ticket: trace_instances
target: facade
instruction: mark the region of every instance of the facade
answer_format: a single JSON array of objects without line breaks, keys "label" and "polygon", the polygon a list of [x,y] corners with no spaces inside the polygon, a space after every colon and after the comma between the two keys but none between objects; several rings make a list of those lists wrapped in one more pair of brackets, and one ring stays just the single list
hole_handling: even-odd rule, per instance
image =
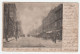
[{"label": "facade", "polygon": [[8,41],[8,38],[15,37],[15,39],[18,35],[17,36],[17,31],[18,27],[17,26],[18,24],[17,23],[16,10],[16,5],[11,3],[12,4],[5,3],[4,6],[4,31],[3,38],[7,39],[5,40]]},{"label": "facade", "polygon": [[[44,19],[43,20],[43,26],[42,24],[43,28],[43,32],[49,34],[51,38],[55,39],[53,38],[57,39],[62,40],[62,17],[63,9],[63,5],[61,3],[60,5],[49,12],[48,16]],[[44,34],[44,36],[45,36],[45,35]]]}]

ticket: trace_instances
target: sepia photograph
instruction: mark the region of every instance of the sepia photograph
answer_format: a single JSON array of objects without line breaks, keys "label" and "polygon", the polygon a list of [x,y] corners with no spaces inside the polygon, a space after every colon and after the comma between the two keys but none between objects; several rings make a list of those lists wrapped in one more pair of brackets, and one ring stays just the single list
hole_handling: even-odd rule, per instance
[{"label": "sepia photograph", "polygon": [[34,4],[30,3],[29,4],[25,3],[4,3],[4,34],[3,38],[4,42],[3,43],[3,47],[8,47],[6,48],[15,47],[21,47],[19,48],[24,47],[49,47],[53,48],[54,47],[59,48],[57,47],[61,48],[62,38],[62,15],[63,11],[62,13],[63,9],[62,11],[63,7],[63,4],[54,4],[52,7],[50,3],[49,6],[44,5],[46,4],[36,5],[37,3]]},{"label": "sepia photograph", "polygon": [[[55,48],[63,49],[61,48],[65,46],[61,44],[65,43],[64,42],[64,37],[69,33],[65,33],[67,34],[65,35],[64,36],[65,32],[63,29],[63,27],[66,31],[67,32],[67,30],[71,30],[66,28],[67,27],[66,23],[65,24],[66,26],[64,26],[64,22],[65,22],[67,21],[68,24],[68,21],[67,20],[65,21],[64,19],[67,19],[65,18],[69,16],[68,15],[64,18],[63,20],[63,15],[65,14],[63,11],[64,8],[66,9],[68,8],[63,7],[64,6],[63,4],[65,3],[51,3],[43,2],[45,3],[35,2],[4,2],[3,5],[3,48],[21,48],[19,49],[24,48],[45,48],[43,49],[48,48],[46,49],[50,48],[54,49]],[[71,9],[74,5],[71,6],[71,4],[69,9],[70,11],[70,7]],[[66,6],[69,4],[65,5]],[[69,35],[71,36],[70,33]],[[67,41],[69,40],[68,38]],[[74,24],[70,24],[72,25]],[[73,27],[75,26],[71,26]],[[66,13],[68,14],[67,12]],[[65,42],[66,44],[66,41]]]}]

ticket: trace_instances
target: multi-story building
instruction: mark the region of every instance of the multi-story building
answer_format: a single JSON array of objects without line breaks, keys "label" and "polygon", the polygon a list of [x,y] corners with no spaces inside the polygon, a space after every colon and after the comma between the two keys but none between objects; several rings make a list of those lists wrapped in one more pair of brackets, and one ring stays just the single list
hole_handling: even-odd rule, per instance
[{"label": "multi-story building", "polygon": [[16,5],[13,3],[4,3],[4,31],[3,38],[7,39],[5,40],[8,41],[8,38],[12,37],[16,37],[17,36],[16,31],[18,28],[16,25],[17,25],[17,21],[16,12]]},{"label": "multi-story building", "polygon": [[[63,5],[61,3],[59,6],[54,8],[54,9],[49,12],[48,16],[44,19],[43,20],[43,26],[42,24],[43,28],[43,32],[49,34],[48,37],[50,35],[51,38],[53,38],[57,39],[62,40],[62,17],[63,9]],[[45,35],[44,34],[44,36],[45,36]],[[47,37],[47,36],[46,35],[46,37]]]}]

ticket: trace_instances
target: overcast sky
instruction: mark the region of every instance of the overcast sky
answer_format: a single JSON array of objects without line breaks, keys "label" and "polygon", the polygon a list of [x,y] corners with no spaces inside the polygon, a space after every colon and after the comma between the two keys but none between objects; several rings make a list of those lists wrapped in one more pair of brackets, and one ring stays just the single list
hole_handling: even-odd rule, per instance
[{"label": "overcast sky", "polygon": [[40,4],[42,3],[16,3],[17,13],[17,17],[21,22],[22,29],[24,34],[26,34],[30,31],[39,27],[42,23],[42,19],[46,17],[50,10],[55,8],[58,4],[52,4],[48,3],[50,4],[44,3]]}]

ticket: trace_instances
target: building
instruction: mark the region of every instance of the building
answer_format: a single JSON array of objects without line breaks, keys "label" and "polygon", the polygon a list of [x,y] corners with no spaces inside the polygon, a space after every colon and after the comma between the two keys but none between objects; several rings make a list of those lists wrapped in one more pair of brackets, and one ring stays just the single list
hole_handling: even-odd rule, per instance
[{"label": "building", "polygon": [[[43,25],[43,32],[49,34],[48,36],[49,36],[54,39],[62,40],[62,20],[63,16],[62,18],[63,10],[63,5],[61,4],[57,7],[56,7],[49,12],[48,16],[44,19],[43,20],[42,24],[43,23],[42,27]],[[44,36],[45,36],[45,35],[44,34]],[[47,35],[46,34],[46,36],[47,36]]]},{"label": "building", "polygon": [[3,20],[4,25],[3,28],[4,26],[3,30],[4,29],[3,33],[4,31],[3,38],[7,39],[5,40],[8,41],[8,38],[15,37],[15,39],[18,35],[17,34],[17,28],[18,30],[17,24],[18,26],[17,21],[16,12],[17,8],[16,10],[16,5],[13,3],[4,3],[4,22]]}]

